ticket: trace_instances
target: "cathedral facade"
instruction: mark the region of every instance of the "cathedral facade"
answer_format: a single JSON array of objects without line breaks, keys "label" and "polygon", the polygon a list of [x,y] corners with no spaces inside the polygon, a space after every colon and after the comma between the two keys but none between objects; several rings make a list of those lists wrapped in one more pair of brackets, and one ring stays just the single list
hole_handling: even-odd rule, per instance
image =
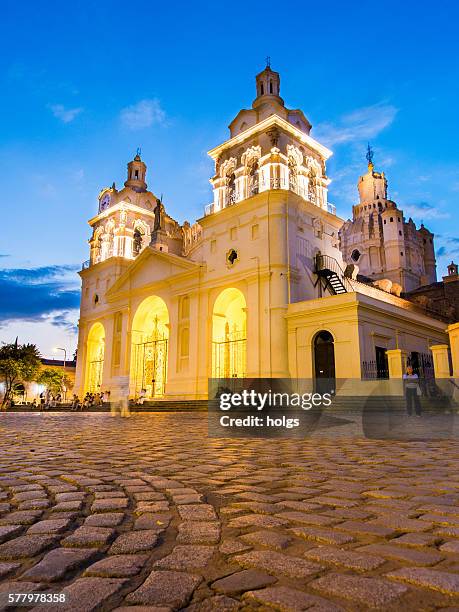
[{"label": "cathedral facade", "polygon": [[327,159],[333,153],[311,136],[311,124],[301,110],[289,110],[280,96],[280,77],[269,66],[256,77],[256,96],[251,109],[240,111],[230,125],[230,138],[209,152],[216,168],[212,177],[213,199],[197,222],[180,224],[167,214],[164,204],[146,187],[146,166],[139,153],[128,165],[127,180],[119,192],[114,185],[100,192],[98,213],[91,221],[90,258],[83,266],[76,385],[76,393],[114,389],[120,379],[128,381],[131,398],[141,394],[154,399],[206,399],[208,379],[214,377],[362,377],[366,363],[410,353],[424,353],[447,342],[446,325],[399,295],[435,278],[435,262],[432,233],[403,220],[403,214],[388,197],[384,175],[375,172],[370,159],[368,172],[359,181],[360,203],[354,207],[353,219],[345,223],[328,201]]}]

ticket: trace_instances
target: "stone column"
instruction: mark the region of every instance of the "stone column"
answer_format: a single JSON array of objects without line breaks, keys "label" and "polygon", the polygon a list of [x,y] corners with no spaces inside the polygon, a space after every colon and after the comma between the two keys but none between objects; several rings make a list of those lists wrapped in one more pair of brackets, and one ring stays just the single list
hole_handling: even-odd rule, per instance
[{"label": "stone column", "polygon": [[449,335],[449,338],[451,350],[451,354],[453,370],[453,375],[455,378],[459,378],[459,322],[457,322],[448,326],[447,331]]},{"label": "stone column", "polygon": [[78,325],[79,331],[77,353],[76,374],[73,392],[80,397],[82,397],[84,390],[86,371],[86,341],[87,325],[80,319]]},{"label": "stone column", "polygon": [[389,371],[389,378],[401,379],[406,370],[407,358],[407,351],[400,349],[390,349],[392,350],[387,350],[387,354]]},{"label": "stone column", "polygon": [[434,369],[435,378],[449,378],[450,376],[449,358],[448,353],[448,348],[449,348],[447,344],[441,344],[439,345],[434,345],[430,347],[432,353]]}]

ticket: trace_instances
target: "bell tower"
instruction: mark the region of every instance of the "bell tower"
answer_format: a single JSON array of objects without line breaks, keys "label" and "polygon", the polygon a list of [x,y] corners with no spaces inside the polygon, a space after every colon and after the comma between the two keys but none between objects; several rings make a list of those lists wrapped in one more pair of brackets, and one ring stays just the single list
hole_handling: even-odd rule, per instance
[{"label": "bell tower", "polygon": [[256,88],[257,96],[252,105],[254,109],[267,102],[271,102],[275,101],[283,106],[284,102],[280,95],[280,77],[279,73],[271,70],[270,59],[268,56],[266,68],[256,76]]},{"label": "bell tower", "polygon": [[140,149],[137,149],[137,153],[133,160],[128,163],[128,172],[127,179],[124,184],[125,186],[130,188],[137,192],[145,192],[147,189],[147,185],[145,181],[146,171],[147,168],[145,163],[141,160],[140,153]]}]

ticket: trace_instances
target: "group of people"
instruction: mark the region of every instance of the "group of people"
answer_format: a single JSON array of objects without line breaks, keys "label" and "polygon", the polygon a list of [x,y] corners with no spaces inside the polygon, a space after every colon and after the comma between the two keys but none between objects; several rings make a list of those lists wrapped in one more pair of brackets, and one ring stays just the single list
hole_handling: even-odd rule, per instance
[{"label": "group of people", "polygon": [[90,392],[86,393],[82,401],[80,401],[79,395],[74,394],[72,399],[71,410],[75,411],[93,408],[94,407],[99,407],[106,403],[110,403],[110,390],[107,391],[94,393]]},{"label": "group of people", "polygon": [[58,404],[62,403],[63,399],[62,393],[58,392],[55,396],[49,389],[45,392],[41,392],[39,396],[39,404],[38,403],[35,397],[32,402],[32,407],[38,407],[38,405],[43,409],[50,409],[55,408]]}]

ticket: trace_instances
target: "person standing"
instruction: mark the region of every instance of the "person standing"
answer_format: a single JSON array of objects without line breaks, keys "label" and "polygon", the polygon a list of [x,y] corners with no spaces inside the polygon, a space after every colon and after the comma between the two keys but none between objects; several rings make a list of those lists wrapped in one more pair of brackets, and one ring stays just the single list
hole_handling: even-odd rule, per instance
[{"label": "person standing", "polygon": [[421,402],[420,404],[421,389],[419,385],[419,377],[413,370],[412,366],[408,365],[405,373],[403,377],[405,391],[406,407],[408,416],[411,416],[413,411],[413,405],[417,417],[421,417]]}]

